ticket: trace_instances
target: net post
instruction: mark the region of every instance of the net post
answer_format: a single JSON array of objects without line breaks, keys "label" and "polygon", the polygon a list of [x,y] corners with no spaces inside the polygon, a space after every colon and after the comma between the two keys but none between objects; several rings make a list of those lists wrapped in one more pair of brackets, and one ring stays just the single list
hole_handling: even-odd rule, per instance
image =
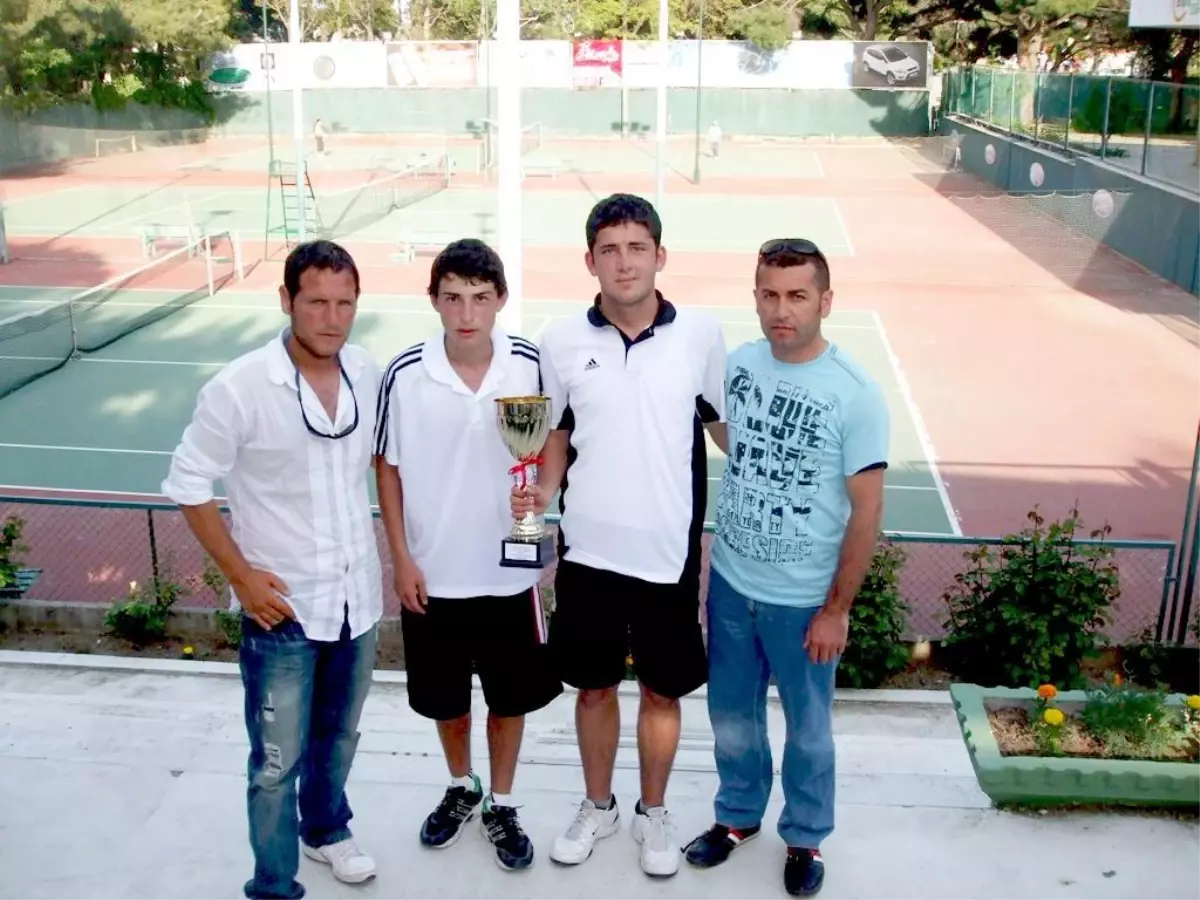
[{"label": "net post", "polygon": [[233,247],[234,263],[235,271],[238,281],[245,280],[243,258],[243,252],[240,235],[239,231],[230,231],[229,236]]},{"label": "net post", "polygon": [[68,316],[70,324],[72,349],[71,354],[72,358],[77,358],[80,354],[76,322],[74,314],[75,310],[75,299],[67,300],[68,306]]},{"label": "net post", "polygon": [[202,242],[204,253],[207,283],[209,296],[213,296],[215,292],[211,238],[211,234],[205,233]]}]

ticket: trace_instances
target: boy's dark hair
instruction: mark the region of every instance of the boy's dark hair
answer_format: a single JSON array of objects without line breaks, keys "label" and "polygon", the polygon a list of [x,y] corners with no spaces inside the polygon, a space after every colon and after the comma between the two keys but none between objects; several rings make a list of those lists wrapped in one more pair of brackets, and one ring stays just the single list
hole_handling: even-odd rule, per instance
[{"label": "boy's dark hair", "polygon": [[588,250],[593,250],[599,230],[628,223],[639,224],[647,228],[653,238],[656,248],[661,244],[662,234],[662,224],[658,213],[650,202],[636,195],[617,193],[599,201],[593,208],[588,217],[585,228]]},{"label": "boy's dark hair", "polygon": [[294,299],[300,291],[300,280],[303,273],[310,269],[328,270],[337,273],[349,270],[353,275],[356,295],[360,293],[360,278],[358,269],[351,255],[337,243],[327,240],[315,240],[297,245],[289,254],[285,262],[284,275],[284,284],[289,296]]},{"label": "boy's dark hair", "polygon": [[453,241],[441,251],[432,263],[428,293],[433,299],[439,294],[442,278],[453,274],[472,283],[491,283],[500,297],[508,293],[503,263],[498,253],[483,241],[471,238]]}]

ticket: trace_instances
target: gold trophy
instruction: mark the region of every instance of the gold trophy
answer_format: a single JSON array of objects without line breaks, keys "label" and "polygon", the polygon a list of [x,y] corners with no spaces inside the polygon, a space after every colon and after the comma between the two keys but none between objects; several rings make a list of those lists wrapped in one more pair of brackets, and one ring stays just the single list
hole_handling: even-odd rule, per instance
[{"label": "gold trophy", "polygon": [[[541,452],[551,429],[551,399],[544,396],[519,396],[496,399],[498,429],[502,440],[517,462],[510,470],[515,488],[538,484],[538,468],[543,462]],[[500,565],[506,567],[543,568],[552,561],[554,553],[554,537],[531,510],[514,524],[508,537],[503,539]]]}]

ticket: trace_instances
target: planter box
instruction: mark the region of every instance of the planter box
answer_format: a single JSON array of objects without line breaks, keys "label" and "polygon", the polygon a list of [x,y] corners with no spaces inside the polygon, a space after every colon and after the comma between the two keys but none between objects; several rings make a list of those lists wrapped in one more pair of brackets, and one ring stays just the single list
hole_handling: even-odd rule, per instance
[{"label": "planter box", "polygon": [[[986,713],[1007,707],[1032,705],[1037,696],[1035,690],[953,684],[950,691],[960,726],[980,788],[997,804],[1061,805],[1066,804],[1102,804],[1148,806],[1200,806],[1200,764],[1070,757],[1002,756]],[[1068,713],[1083,706],[1088,698],[1083,690],[1059,692],[1054,704]],[[1168,698],[1169,705],[1180,705],[1184,698],[1176,694]]]},{"label": "planter box", "polygon": [[0,588],[0,600],[13,600],[22,598],[29,590],[37,580],[41,573],[41,569],[27,569],[18,570],[16,584]]}]

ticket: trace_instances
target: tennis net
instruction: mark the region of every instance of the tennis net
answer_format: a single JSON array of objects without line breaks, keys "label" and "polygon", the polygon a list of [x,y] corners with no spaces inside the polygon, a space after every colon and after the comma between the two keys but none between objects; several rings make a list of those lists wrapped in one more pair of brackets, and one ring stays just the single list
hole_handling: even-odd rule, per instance
[{"label": "tennis net", "polygon": [[203,298],[213,296],[230,282],[243,278],[240,242],[234,232],[209,233],[192,243],[165,254],[142,267],[109,280],[65,301],[0,320],[0,398],[59,368],[82,353],[95,352],[132,333],[161,320]]},{"label": "tennis net", "polygon": [[411,164],[401,171],[360,185],[324,194],[320,199],[323,210],[331,212],[332,222],[328,229],[331,235],[340,236],[347,235],[384,219],[393,211],[408,207],[444,190],[450,185],[450,160],[446,154],[428,157]]}]

